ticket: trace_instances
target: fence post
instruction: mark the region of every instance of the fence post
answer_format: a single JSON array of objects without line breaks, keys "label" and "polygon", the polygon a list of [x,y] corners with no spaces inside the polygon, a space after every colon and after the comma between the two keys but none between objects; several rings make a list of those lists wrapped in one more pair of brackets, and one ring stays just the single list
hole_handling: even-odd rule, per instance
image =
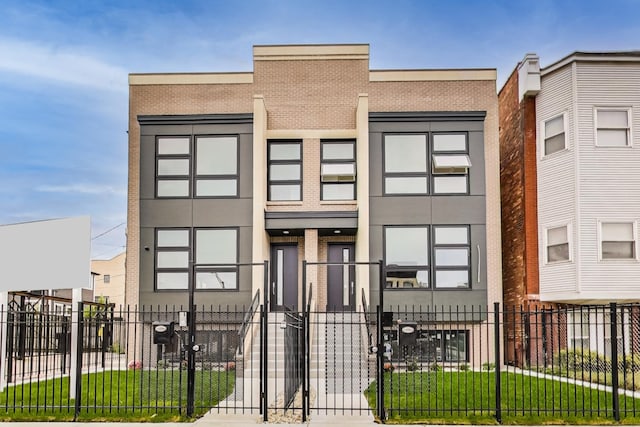
[{"label": "fence post", "polygon": [[619,389],[619,378],[617,334],[617,304],[614,302],[610,302],[610,316],[611,352],[612,386],[612,407],[615,421],[620,421]]},{"label": "fence post", "polygon": [[301,357],[299,354],[302,380],[301,388],[302,392],[302,421],[303,423],[307,421],[307,393],[306,395],[307,385],[306,368],[307,358],[306,335],[309,331],[306,331],[307,319],[306,307],[307,303],[306,287],[307,260],[302,260],[302,289],[301,318],[300,325],[301,329],[298,333],[298,336],[301,341],[300,349]]},{"label": "fence post", "polygon": [[496,420],[500,423],[502,422],[501,405],[501,382],[500,355],[501,348],[500,345],[500,324],[499,315],[500,305],[498,302],[494,302],[494,353],[495,375],[495,400]]},{"label": "fence post", "polygon": [[268,381],[268,353],[267,349],[268,341],[267,335],[268,323],[266,303],[261,306],[261,330],[260,334],[261,346],[261,372],[260,370],[262,388],[261,393],[261,406],[264,422],[268,422]]},{"label": "fence post", "polygon": [[376,309],[377,319],[377,344],[376,361],[377,381],[378,385],[377,390],[377,405],[378,418],[383,423],[386,417],[384,405],[384,372],[383,349],[383,333],[382,320],[383,316],[382,312],[382,308],[379,304]]},{"label": "fence post", "polygon": [[84,307],[82,302],[78,302],[77,307],[78,307],[77,316],[77,326],[76,353],[75,358],[76,362],[75,367],[75,371],[70,374],[75,376],[75,406],[74,421],[76,421],[78,416],[80,415],[82,399],[82,361],[84,341]]}]

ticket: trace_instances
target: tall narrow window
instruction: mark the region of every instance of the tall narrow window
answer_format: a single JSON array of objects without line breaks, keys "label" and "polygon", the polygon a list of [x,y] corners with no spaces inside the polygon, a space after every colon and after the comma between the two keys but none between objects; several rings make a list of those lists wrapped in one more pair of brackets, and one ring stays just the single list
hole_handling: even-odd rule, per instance
[{"label": "tall narrow window", "polygon": [[595,115],[596,129],[596,143],[598,146],[615,147],[622,147],[630,145],[630,131],[629,122],[630,110],[623,108],[598,108]]},{"label": "tall narrow window", "polygon": [[569,237],[568,226],[564,226],[551,228],[547,229],[546,243],[547,251],[547,262],[551,263],[571,260],[570,259],[570,254]]},{"label": "tall narrow window", "polygon": [[427,136],[423,134],[388,134],[384,136],[384,190],[385,194],[427,194],[428,190],[427,145]]},{"label": "tall narrow window", "polygon": [[156,229],[155,274],[156,290],[177,290],[188,289],[189,279],[190,232],[188,229]]},{"label": "tall narrow window", "polygon": [[385,257],[387,269],[386,286],[390,288],[429,288],[429,230],[425,225],[418,227],[385,227]]},{"label": "tall narrow window", "polygon": [[160,198],[182,198],[190,196],[190,137],[158,137],[156,141],[156,196]]},{"label": "tall narrow window", "polygon": [[468,182],[469,170],[471,163],[468,153],[467,133],[456,133],[454,134],[433,134],[433,153],[432,157],[433,191],[434,194],[467,194],[469,186]]},{"label": "tall narrow window", "polygon": [[470,253],[469,230],[468,226],[434,226],[434,240],[435,288],[468,288],[470,283]]},{"label": "tall narrow window", "polygon": [[196,162],[195,195],[199,197],[229,197],[238,195],[238,136],[196,136]]},{"label": "tall narrow window", "polygon": [[322,200],[355,200],[356,165],[355,158],[355,141],[322,141],[321,146],[321,172],[322,192],[321,196]]},{"label": "tall narrow window", "polygon": [[608,259],[636,259],[636,253],[635,228],[633,222],[603,222],[601,225],[601,232],[600,236],[601,244],[601,257],[603,260]]},{"label": "tall narrow window", "polygon": [[565,135],[564,115],[560,115],[544,122],[544,155],[549,155],[562,150],[566,148]]},{"label": "tall narrow window", "polygon": [[302,200],[302,158],[301,141],[270,141],[268,145],[268,166],[269,196],[269,201],[297,201]]}]

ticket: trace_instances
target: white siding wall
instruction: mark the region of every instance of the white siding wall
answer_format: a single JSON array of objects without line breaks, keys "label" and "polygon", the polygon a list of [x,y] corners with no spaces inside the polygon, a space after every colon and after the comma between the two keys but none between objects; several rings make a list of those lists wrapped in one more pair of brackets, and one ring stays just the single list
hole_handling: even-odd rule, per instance
[{"label": "white siding wall", "polygon": [[[541,90],[536,99],[537,139],[538,219],[539,223],[540,297],[543,300],[553,299],[553,294],[557,293],[576,292],[576,262],[563,262],[549,265],[545,264],[546,252],[544,233],[546,228],[564,224],[572,223],[573,234],[572,257],[575,261],[576,225],[575,221],[576,201],[576,156],[574,130],[572,66],[568,66],[541,79]],[[541,124],[546,120],[565,113],[566,144],[568,149],[542,158],[544,142],[541,137]]]},{"label": "white siding wall", "polygon": [[[577,78],[577,141],[579,145],[579,165],[580,192],[578,200],[581,219],[579,228],[580,240],[581,296],[590,299],[596,298],[605,300],[634,298],[640,300],[640,262],[619,260],[598,261],[598,220],[623,220],[640,221],[640,64],[599,64],[580,62],[576,64]],[[632,108],[632,148],[595,147],[594,110],[595,106],[620,106]]]}]

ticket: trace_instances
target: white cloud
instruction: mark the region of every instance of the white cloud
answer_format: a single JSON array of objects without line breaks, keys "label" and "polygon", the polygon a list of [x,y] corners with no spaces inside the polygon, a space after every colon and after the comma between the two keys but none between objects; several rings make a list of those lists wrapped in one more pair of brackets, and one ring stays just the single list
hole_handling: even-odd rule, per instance
[{"label": "white cloud", "polygon": [[50,45],[28,41],[0,38],[0,51],[2,55],[0,62],[0,72],[14,73],[69,85],[88,87],[104,91],[127,92],[127,73],[125,69],[104,62],[99,59],[81,52],[76,52],[70,48],[60,48]]},{"label": "white cloud", "polygon": [[66,193],[89,194],[101,194],[126,195],[126,189],[121,189],[113,187],[113,186],[97,184],[73,184],[69,185],[45,185],[37,187],[35,191],[51,193]]}]

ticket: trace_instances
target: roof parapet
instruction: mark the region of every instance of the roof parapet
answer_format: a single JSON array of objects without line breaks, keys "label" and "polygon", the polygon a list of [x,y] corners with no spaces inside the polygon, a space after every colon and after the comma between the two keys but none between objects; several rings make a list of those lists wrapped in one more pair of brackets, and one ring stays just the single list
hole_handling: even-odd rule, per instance
[{"label": "roof parapet", "polygon": [[534,53],[527,53],[518,66],[519,101],[522,101],[525,96],[534,96],[538,94],[541,88],[540,75],[541,77],[540,64],[540,60],[538,55]]}]

